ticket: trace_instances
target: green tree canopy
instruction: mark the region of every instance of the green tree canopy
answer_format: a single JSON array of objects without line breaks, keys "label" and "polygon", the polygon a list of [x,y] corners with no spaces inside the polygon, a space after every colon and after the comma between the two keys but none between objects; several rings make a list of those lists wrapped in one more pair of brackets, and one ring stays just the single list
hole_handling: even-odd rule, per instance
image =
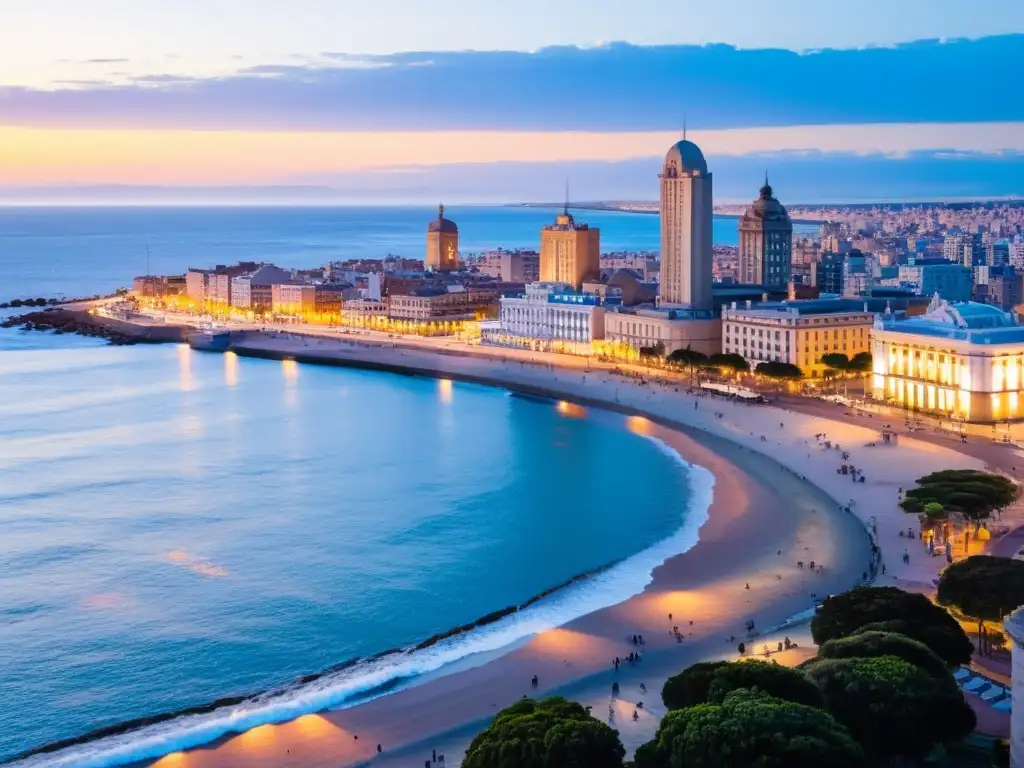
[{"label": "green tree canopy", "polygon": [[707,361],[707,366],[730,370],[736,372],[749,372],[750,366],[746,359],[741,355],[733,353],[718,353],[710,356]]},{"label": "green tree canopy", "polygon": [[669,678],[663,686],[662,699],[667,709],[680,709],[705,703],[709,700],[709,690],[715,671],[731,663],[727,661],[697,662],[674,676]]},{"label": "green tree canopy", "polygon": [[945,470],[924,476],[917,481],[917,487],[907,491],[900,506],[909,513],[922,514],[929,503],[940,503],[946,511],[957,511],[974,520],[983,520],[994,512],[1006,508],[1020,498],[1020,488],[1012,481],[1001,475],[974,470]]},{"label": "green tree canopy", "polygon": [[671,352],[668,356],[669,361],[683,366],[692,367],[704,364],[708,361],[708,356],[701,352],[687,348],[678,349]]},{"label": "green tree canopy", "polygon": [[[871,658],[882,656],[894,656],[914,665],[939,680],[951,679],[950,669],[940,657],[926,645],[905,635],[893,632],[871,631],[859,631],[852,635],[827,641],[818,648],[818,659]],[[814,660],[805,663],[802,668],[809,666]]]},{"label": "green tree canopy", "polygon": [[801,672],[792,668],[759,660],[754,659],[729,663],[719,668],[713,673],[708,692],[708,703],[721,703],[731,691],[742,689],[756,689],[776,698],[818,708],[824,708],[824,701],[818,688]]},{"label": "green tree canopy", "polygon": [[803,373],[799,367],[790,363],[769,361],[765,361],[758,364],[755,370],[757,374],[771,378],[787,380],[797,380],[802,379]]},{"label": "green tree canopy", "polygon": [[890,761],[896,758],[921,759],[937,745],[957,742],[970,733],[976,724],[975,716],[951,677],[946,681],[939,681],[917,666],[894,656],[881,656],[874,658],[821,659],[807,665],[803,670],[823,693],[830,713],[844,725],[874,761]]},{"label": "green tree canopy", "polygon": [[531,699],[524,699],[498,713],[489,726],[474,738],[463,761],[463,768],[621,768],[625,751],[615,730],[591,717],[582,706],[559,697],[553,697],[538,702]]},{"label": "green tree canopy", "polygon": [[873,358],[871,352],[859,352],[850,361],[848,370],[855,372],[868,372],[872,370],[873,364]]},{"label": "green tree canopy", "polygon": [[851,361],[847,355],[842,353],[826,353],[820,358],[820,362],[831,369],[845,372],[849,369]]},{"label": "green tree canopy", "polygon": [[949,665],[969,664],[973,648],[967,636],[956,620],[946,611],[921,594],[905,592],[894,587],[868,587],[864,586],[826,599],[811,621],[811,633],[816,644],[821,645],[827,641],[847,636],[862,628],[868,628],[899,632],[924,643]]},{"label": "green tree canopy", "polygon": [[639,355],[642,357],[664,357],[665,353],[665,347],[663,343],[659,341],[657,344],[650,346],[643,346],[639,348]]},{"label": "green tree canopy", "polygon": [[941,605],[952,606],[965,615],[979,621],[998,621],[1024,603],[1024,562],[1002,557],[976,555],[948,566],[940,576],[937,593],[937,600]]},{"label": "green tree canopy", "polygon": [[704,704],[668,712],[662,720],[654,740],[640,747],[635,756],[636,768],[817,768],[863,768],[866,764],[863,750],[837,721],[824,710],[774,698],[763,692],[739,689],[728,694],[721,704]]}]

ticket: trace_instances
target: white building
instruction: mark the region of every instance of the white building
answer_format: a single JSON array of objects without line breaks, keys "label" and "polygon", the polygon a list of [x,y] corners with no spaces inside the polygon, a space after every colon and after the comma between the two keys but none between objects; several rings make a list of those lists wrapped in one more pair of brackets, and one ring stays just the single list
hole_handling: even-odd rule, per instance
[{"label": "white building", "polygon": [[614,302],[613,296],[603,300],[597,295],[582,293],[566,283],[543,282],[529,284],[522,295],[501,297],[498,327],[484,328],[484,341],[491,344],[570,352],[577,354],[592,354],[592,342],[604,338],[605,301]]},{"label": "white building", "polygon": [[754,369],[760,362],[783,362],[797,366],[808,376],[815,377],[822,374],[826,367],[821,361],[822,355],[836,353],[845,354],[852,359],[855,355],[869,350],[869,338],[874,316],[863,304],[851,299],[820,299],[814,300],[767,303],[754,307],[738,308],[734,305],[722,310],[722,349],[724,353],[742,355]]},{"label": "white building", "polygon": [[968,422],[992,423],[1024,418],[1024,326],[1018,325],[1012,316],[994,306],[970,302],[949,303],[936,296],[925,315],[904,319],[884,315],[878,319],[872,332],[873,378],[874,398]]},{"label": "white building", "polygon": [[712,197],[712,177],[703,154],[697,145],[684,139],[671,147],[666,156],[660,176],[661,260],[661,304],[708,311],[713,308],[712,290],[713,274],[712,233],[713,202]]},{"label": "white building", "polygon": [[1011,650],[1011,709],[1010,762],[1011,768],[1024,768],[1024,608],[1019,608],[1004,619],[1003,626],[1010,640]]}]

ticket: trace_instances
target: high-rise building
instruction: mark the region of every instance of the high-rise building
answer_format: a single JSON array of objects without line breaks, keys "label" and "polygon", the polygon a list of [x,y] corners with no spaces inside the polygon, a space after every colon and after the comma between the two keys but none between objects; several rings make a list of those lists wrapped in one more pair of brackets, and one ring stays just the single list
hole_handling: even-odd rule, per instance
[{"label": "high-rise building", "polygon": [[665,158],[660,178],[661,253],[660,304],[700,310],[712,309],[713,256],[712,251],[712,176],[708,171],[706,160],[698,146],[684,138],[671,147]]},{"label": "high-rise building", "polygon": [[844,263],[847,256],[831,252],[824,252],[820,260],[812,264],[811,279],[811,285],[817,287],[821,294],[843,295],[844,281]]},{"label": "high-rise building", "polygon": [[600,275],[600,234],[598,228],[590,228],[586,223],[577,223],[569,212],[567,203],[565,209],[556,218],[555,224],[544,226],[541,231],[541,242],[539,268],[540,282],[565,283],[580,291],[584,281],[598,279]]},{"label": "high-rise building", "polygon": [[787,285],[791,275],[793,239],[793,226],[787,211],[773,195],[773,191],[766,176],[758,197],[739,220],[739,283],[781,286]]},{"label": "high-rise building", "polygon": [[459,265],[459,235],[457,225],[452,221],[444,217],[444,205],[439,205],[437,218],[432,220],[428,226],[427,239],[427,251],[424,263],[424,268],[438,271],[449,271],[457,269]]}]

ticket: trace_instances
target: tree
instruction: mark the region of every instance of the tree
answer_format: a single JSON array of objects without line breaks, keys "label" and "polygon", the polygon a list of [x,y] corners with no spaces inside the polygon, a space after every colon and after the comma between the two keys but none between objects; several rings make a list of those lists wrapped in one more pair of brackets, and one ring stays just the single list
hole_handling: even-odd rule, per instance
[{"label": "tree", "polygon": [[801,370],[798,366],[788,363],[782,362],[766,361],[758,364],[755,370],[756,374],[771,378],[785,380],[800,380],[804,376]]},{"label": "tree", "polygon": [[726,369],[738,373],[749,372],[750,366],[747,360],[741,355],[733,353],[718,353],[710,356],[707,361],[707,366],[722,369]]},{"label": "tree", "polygon": [[641,358],[660,358],[665,356],[665,347],[663,342],[659,341],[654,346],[643,346],[639,348],[639,354]]},{"label": "tree", "polygon": [[924,476],[917,481],[917,487],[907,491],[900,506],[909,513],[922,514],[929,503],[940,503],[946,510],[959,512],[974,520],[982,520],[1014,503],[1020,498],[1021,490],[1017,484],[1001,475],[974,470],[945,470]]},{"label": "tree", "polygon": [[558,696],[539,701],[524,699],[499,712],[488,727],[474,738],[463,761],[464,768],[553,768],[557,766],[569,768],[621,768],[625,752],[615,730],[591,717],[582,706]]},{"label": "tree", "polygon": [[705,703],[709,700],[708,693],[715,671],[731,663],[727,661],[697,662],[666,681],[662,691],[662,700],[668,710],[679,709]]},{"label": "tree", "polygon": [[692,380],[693,374],[693,369],[706,363],[709,358],[705,354],[687,347],[675,350],[668,355],[667,359],[671,362],[687,368]]},{"label": "tree", "polygon": [[984,621],[998,621],[1024,603],[1024,562],[1007,558],[982,555],[975,555],[951,565],[944,570],[938,582],[937,600],[941,605],[952,606],[966,616],[975,620],[978,624],[979,648],[983,648],[982,633]]},{"label": "tree", "polygon": [[[914,665],[938,680],[952,679],[950,669],[940,657],[926,645],[905,635],[894,632],[872,631],[860,631],[852,635],[827,641],[818,648],[817,659],[870,658],[882,656],[894,656]],[[815,661],[811,660],[803,665],[802,669]]]},{"label": "tree", "polygon": [[922,594],[905,592],[894,587],[857,587],[849,591],[826,599],[811,621],[812,637],[817,644],[852,634],[859,629],[868,628],[899,632],[924,643],[949,665],[960,665],[970,663],[972,645],[963,630],[953,617]]},{"label": "tree", "polygon": [[818,688],[799,671],[788,667],[759,660],[749,660],[730,663],[718,668],[712,673],[707,699],[708,703],[721,703],[733,690],[744,689],[759,690],[773,697],[787,701],[819,708],[824,708],[824,701]]},{"label": "tree", "polygon": [[636,768],[817,768],[862,768],[866,765],[864,752],[847,731],[823,710],[774,698],[763,692],[740,689],[729,693],[721,704],[707,704],[671,711],[662,719],[654,740],[640,747],[635,756]]},{"label": "tree", "polygon": [[821,356],[820,362],[829,368],[838,371],[845,372],[849,370],[850,360],[846,354],[842,353],[828,353]]},{"label": "tree", "polygon": [[830,713],[847,728],[875,762],[890,761],[897,758],[921,759],[937,745],[958,742],[972,731],[976,723],[975,716],[951,677],[946,681],[939,681],[917,666],[894,656],[881,656],[874,658],[821,659],[805,666],[804,672],[822,691]]},{"label": "tree", "polygon": [[871,353],[864,351],[856,354],[850,361],[848,370],[852,372],[865,373],[870,372],[873,367],[873,358]]}]

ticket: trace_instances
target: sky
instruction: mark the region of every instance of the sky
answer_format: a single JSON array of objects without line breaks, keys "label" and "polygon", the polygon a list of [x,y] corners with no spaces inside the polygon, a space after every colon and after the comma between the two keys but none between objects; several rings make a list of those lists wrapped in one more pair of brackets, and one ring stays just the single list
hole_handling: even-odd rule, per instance
[{"label": "sky", "polygon": [[[547,187],[560,176],[575,175],[585,199],[654,198],[658,160],[683,129],[706,150],[719,190],[738,199],[755,195],[766,166],[780,182],[791,178],[793,202],[892,193],[894,180],[913,178],[921,198],[1024,195],[1018,164],[1024,151],[1024,105],[1001,73],[1017,71],[1024,60],[1024,4],[1018,0],[942,0],[940,13],[934,0],[773,0],[632,0],[489,0],[362,0],[1,0],[0,5],[0,189],[38,197],[40,190],[128,185],[225,188],[305,185],[345,189],[347,198],[504,200],[557,198]],[[843,186],[843,178],[869,162],[879,182]],[[815,164],[835,174],[830,180],[806,171]]]}]

